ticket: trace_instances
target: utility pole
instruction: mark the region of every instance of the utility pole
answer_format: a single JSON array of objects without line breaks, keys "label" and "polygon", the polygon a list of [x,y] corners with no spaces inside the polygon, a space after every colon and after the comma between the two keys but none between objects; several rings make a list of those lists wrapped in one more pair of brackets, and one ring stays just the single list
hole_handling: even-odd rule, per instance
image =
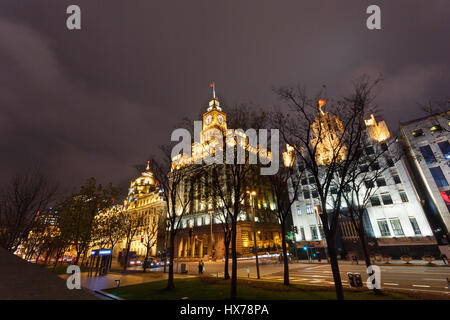
[{"label": "utility pole", "polygon": [[246,192],[250,195],[251,207],[252,219],[253,233],[254,241],[255,255],[256,265],[257,275],[257,279],[260,279],[259,265],[258,254],[257,242],[256,235],[255,216],[254,209],[254,205],[253,198],[256,194],[256,191],[248,191]]}]

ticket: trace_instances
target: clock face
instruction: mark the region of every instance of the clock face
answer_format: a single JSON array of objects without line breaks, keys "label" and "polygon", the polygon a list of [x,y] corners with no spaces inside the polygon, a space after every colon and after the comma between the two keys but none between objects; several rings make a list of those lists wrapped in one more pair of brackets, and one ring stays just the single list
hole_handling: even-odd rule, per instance
[{"label": "clock face", "polygon": [[219,123],[222,124],[223,124],[224,119],[222,115],[218,115],[218,117],[217,118]]},{"label": "clock face", "polygon": [[206,125],[207,124],[211,123],[212,119],[212,116],[210,115],[208,115],[205,120]]}]

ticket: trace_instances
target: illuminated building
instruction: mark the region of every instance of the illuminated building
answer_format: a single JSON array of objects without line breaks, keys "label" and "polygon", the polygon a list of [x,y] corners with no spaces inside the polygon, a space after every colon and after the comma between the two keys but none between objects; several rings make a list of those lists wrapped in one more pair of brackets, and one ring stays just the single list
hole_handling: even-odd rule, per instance
[{"label": "illuminated building", "polygon": [[[166,204],[159,190],[158,184],[149,168],[148,164],[146,170],[142,172],[140,176],[131,182],[126,200],[121,208],[125,215],[138,215],[143,218],[144,225],[153,224],[159,224],[158,233],[156,234],[157,240],[155,244],[151,249],[149,256],[156,256],[159,250],[164,249],[164,236],[165,228]],[[147,250],[145,244],[146,236],[141,227],[136,233],[131,244],[130,251],[135,252],[139,256],[144,256]],[[126,239],[121,239],[114,249],[113,255],[117,256],[119,252],[126,248]]]},{"label": "illuminated building", "polygon": [[[364,151],[369,158],[371,154],[376,154],[376,150],[387,148],[383,156],[367,168],[368,172],[377,170],[381,167],[386,167],[381,176],[374,182],[376,185],[363,216],[365,230],[368,240],[370,254],[376,252],[393,256],[398,258],[401,254],[408,254],[417,258],[425,254],[437,254],[436,241],[421,205],[417,192],[413,185],[404,160],[393,162],[393,157],[395,144],[388,143],[390,135],[389,131],[384,121],[377,123],[373,115],[366,122],[366,146]],[[315,178],[306,171],[300,177],[300,187],[297,195],[289,195],[297,197],[291,209],[293,222],[298,231],[296,235],[297,247],[302,248],[309,245],[308,253],[315,253],[320,251],[323,258],[326,245],[321,221],[318,215],[321,210],[319,197],[315,184]],[[342,258],[355,254],[362,258],[362,253],[357,232],[348,214],[346,203],[343,199],[338,231],[338,253]],[[319,107],[318,118],[315,123],[314,131],[318,132],[318,124],[321,120],[325,124],[323,128],[331,128],[327,124],[332,123],[333,127],[329,130],[323,130],[323,135],[330,135],[328,146],[332,145],[336,135],[342,132],[339,119],[322,112]],[[323,164],[327,162],[328,156],[326,155],[316,161]],[[363,198],[366,191],[364,184],[358,197]],[[337,193],[336,189],[330,188],[330,198]],[[327,152],[333,149],[324,145],[323,149]]]},{"label": "illuminated building", "polygon": [[[210,164],[204,170],[190,174],[183,182],[185,191],[181,196],[190,198],[189,206],[180,223],[180,228],[177,232],[175,240],[175,256],[181,258],[219,259],[225,256],[224,241],[224,232],[221,219],[224,208],[220,206],[221,200],[217,190],[213,185],[212,176],[218,175],[225,184],[228,177],[226,166]],[[192,156],[180,154],[173,158],[172,169],[177,170],[188,169],[195,165],[196,161],[215,155],[217,150],[224,151],[224,146],[230,144],[241,143],[247,153],[260,153],[262,149],[249,145],[246,139],[236,140],[227,133],[227,118],[225,112],[221,109],[219,101],[214,94],[202,118],[202,126],[200,141],[192,143]],[[266,177],[259,175],[259,171],[253,169],[249,187],[257,193],[254,199],[257,241],[258,250],[264,252],[278,252],[281,248],[281,234],[280,226],[272,211],[275,209],[275,202],[268,185],[265,181]],[[237,224],[237,255],[252,255],[254,244],[251,216],[251,210],[250,197],[244,199],[245,205],[244,210],[239,214]],[[261,152],[271,158],[270,152]]]},{"label": "illuminated building", "polygon": [[[449,120],[450,110],[441,114],[435,114],[422,118],[400,123],[400,127],[403,147],[405,151],[409,170],[413,178],[428,219],[434,234],[442,249],[448,242],[448,233],[450,229],[450,187],[449,183],[450,179],[450,156],[449,133],[450,125]],[[450,256],[447,250],[446,255]]]},{"label": "illuminated building", "polygon": [[342,143],[341,136],[344,130],[341,122],[338,117],[331,115],[327,112],[322,111],[322,107],[326,104],[325,100],[319,100],[319,110],[317,116],[311,126],[311,130],[313,134],[311,141],[312,146],[317,149],[316,154],[316,162],[320,165],[326,165],[336,159],[335,161],[339,162],[345,159],[346,155],[346,147]]}]

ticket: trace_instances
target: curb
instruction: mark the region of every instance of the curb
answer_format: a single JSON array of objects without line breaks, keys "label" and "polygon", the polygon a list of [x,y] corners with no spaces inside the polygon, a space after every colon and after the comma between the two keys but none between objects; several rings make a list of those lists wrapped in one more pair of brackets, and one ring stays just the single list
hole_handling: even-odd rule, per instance
[{"label": "curb", "polygon": [[98,294],[102,295],[113,300],[124,300],[124,299],[119,297],[105,292],[101,290],[95,290],[94,292]]}]

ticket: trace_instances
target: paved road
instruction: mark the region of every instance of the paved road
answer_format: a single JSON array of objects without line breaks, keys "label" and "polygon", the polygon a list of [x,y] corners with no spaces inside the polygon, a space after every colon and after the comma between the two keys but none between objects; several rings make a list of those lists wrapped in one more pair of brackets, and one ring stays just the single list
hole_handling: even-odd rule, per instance
[{"label": "paved road", "polygon": [[[382,287],[418,291],[446,293],[450,295],[446,278],[450,278],[450,267],[438,266],[433,267],[423,266],[380,266],[381,270],[381,279]],[[294,263],[290,265],[290,280],[294,283],[302,283],[323,286],[334,285],[331,268],[329,264],[306,263]],[[283,265],[278,264],[260,265],[260,274],[262,279],[277,281],[283,281]],[[354,265],[345,262],[340,264],[340,272],[342,280],[344,286],[349,286],[347,272],[360,273],[364,282],[367,278],[364,264]],[[240,261],[238,264],[238,277],[247,278],[256,278],[256,269],[254,260],[252,261]],[[223,276],[223,263],[211,263],[205,262],[206,274]],[[189,274],[198,274],[198,263],[188,263]],[[247,268],[249,272],[247,275]]]}]

